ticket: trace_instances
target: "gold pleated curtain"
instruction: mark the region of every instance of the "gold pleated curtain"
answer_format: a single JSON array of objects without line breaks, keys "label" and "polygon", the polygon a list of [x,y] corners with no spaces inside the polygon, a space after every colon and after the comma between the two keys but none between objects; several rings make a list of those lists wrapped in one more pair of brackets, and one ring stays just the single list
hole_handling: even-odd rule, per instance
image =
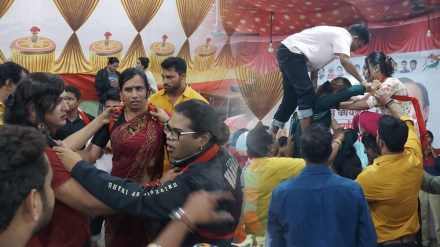
[{"label": "gold pleated curtain", "polygon": [[164,0],[121,0],[123,6],[128,17],[138,33],[135,37],[127,52],[122,60],[120,64],[120,70],[122,71],[127,68],[134,66],[138,57],[146,57],[145,49],[143,45],[142,39],[139,33],[144,29],[157,13],[161,6]]},{"label": "gold pleated curtain", "polygon": [[6,59],[0,49],[0,63],[3,63],[7,61],[7,59]]},{"label": "gold pleated curtain", "polygon": [[4,14],[8,11],[9,7],[11,6],[14,1],[15,0],[4,0],[0,1],[0,18],[2,18]]},{"label": "gold pleated curtain", "polygon": [[235,67],[235,58],[232,52],[232,48],[230,43],[230,39],[228,39],[226,43],[225,43],[215,61],[215,67],[225,68],[230,69]]},{"label": "gold pleated curtain", "polygon": [[[8,10],[14,1],[15,0],[4,0],[0,1],[0,20],[3,16]],[[0,49],[0,63],[3,63],[7,61],[7,59],[6,59]]]},{"label": "gold pleated curtain", "polygon": [[187,38],[184,44],[178,54],[179,57],[183,58],[187,62],[188,68],[193,68],[193,62],[191,58],[190,52],[190,48],[188,39],[197,29],[203,21],[208,13],[211,7],[215,0],[196,0],[198,1],[190,0],[176,0],[176,2],[180,20],[184,31]]},{"label": "gold pleated curtain", "polygon": [[240,90],[246,103],[250,109],[259,120],[262,120],[278,102],[282,96],[282,75],[280,71],[275,71],[265,74],[260,74],[245,67],[242,66],[235,69]]},{"label": "gold pleated curtain", "polygon": [[54,2],[60,12],[68,24],[74,32],[69,39],[60,56],[55,62],[53,73],[76,73],[89,74],[94,73],[93,68],[85,57],[82,51],[79,40],[75,32],[83,25],[94,11],[99,0],[77,0],[73,1],[69,0],[54,0]]}]

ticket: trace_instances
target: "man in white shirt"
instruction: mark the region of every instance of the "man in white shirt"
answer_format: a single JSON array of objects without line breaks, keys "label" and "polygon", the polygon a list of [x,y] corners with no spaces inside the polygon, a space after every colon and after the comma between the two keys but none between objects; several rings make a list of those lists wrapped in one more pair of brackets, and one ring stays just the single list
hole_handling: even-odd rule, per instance
[{"label": "man in white shirt", "polygon": [[[272,133],[277,133],[279,128],[285,128],[283,127],[298,105],[298,115],[301,120],[301,127],[303,130],[310,125],[311,117],[313,113],[312,108],[317,84],[318,70],[331,62],[336,58],[340,59],[342,67],[357,80],[363,83],[363,79],[350,60],[350,52],[359,49],[370,42],[370,34],[366,24],[355,24],[346,29],[340,27],[326,26],[319,26],[303,30],[304,31],[292,35],[283,40],[277,51],[277,58],[283,77],[283,88],[284,92],[282,101],[273,119],[271,129]],[[308,71],[312,72],[309,78]]]}]

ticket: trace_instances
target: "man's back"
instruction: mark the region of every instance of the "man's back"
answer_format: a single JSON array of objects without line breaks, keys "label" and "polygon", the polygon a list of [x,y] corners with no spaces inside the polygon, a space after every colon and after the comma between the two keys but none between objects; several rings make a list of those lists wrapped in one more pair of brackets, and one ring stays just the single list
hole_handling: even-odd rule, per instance
[{"label": "man's back", "polygon": [[376,235],[367,204],[360,186],[353,181],[339,176],[333,173],[328,166],[306,166],[300,175],[277,186],[273,193],[268,218],[268,246],[336,246],[340,247],[365,246],[376,246]]}]

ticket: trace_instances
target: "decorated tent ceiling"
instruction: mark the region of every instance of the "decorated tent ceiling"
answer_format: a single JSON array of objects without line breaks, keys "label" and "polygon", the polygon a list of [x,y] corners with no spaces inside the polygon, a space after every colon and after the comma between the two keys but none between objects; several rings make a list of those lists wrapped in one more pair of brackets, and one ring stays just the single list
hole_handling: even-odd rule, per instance
[{"label": "decorated tent ceiling", "polygon": [[[255,33],[261,35],[268,35],[270,32],[270,12],[274,13],[272,34],[277,35],[285,35],[300,31],[306,28],[319,25],[324,25],[347,26],[357,22],[364,22],[370,25],[383,26],[391,26],[401,24],[418,17],[426,16],[426,12],[412,12],[411,8],[413,4],[410,0],[335,0],[329,1],[307,0],[226,0],[221,2],[222,6],[221,12],[224,28],[229,32]],[[426,0],[421,2],[425,7],[436,6],[440,6],[440,0]]]}]

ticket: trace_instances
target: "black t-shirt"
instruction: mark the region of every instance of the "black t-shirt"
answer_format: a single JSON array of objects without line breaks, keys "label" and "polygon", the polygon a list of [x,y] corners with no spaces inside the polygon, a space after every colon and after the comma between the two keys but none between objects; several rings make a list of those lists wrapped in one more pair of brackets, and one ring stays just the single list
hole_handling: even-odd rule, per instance
[{"label": "black t-shirt", "polygon": [[[86,126],[86,122],[78,115],[76,119],[72,122],[68,120],[66,120],[66,125],[57,129],[53,138],[55,140],[63,140],[72,134],[80,130],[84,127]],[[91,114],[84,113],[87,117],[89,119],[88,123],[94,120],[94,118]]]}]

